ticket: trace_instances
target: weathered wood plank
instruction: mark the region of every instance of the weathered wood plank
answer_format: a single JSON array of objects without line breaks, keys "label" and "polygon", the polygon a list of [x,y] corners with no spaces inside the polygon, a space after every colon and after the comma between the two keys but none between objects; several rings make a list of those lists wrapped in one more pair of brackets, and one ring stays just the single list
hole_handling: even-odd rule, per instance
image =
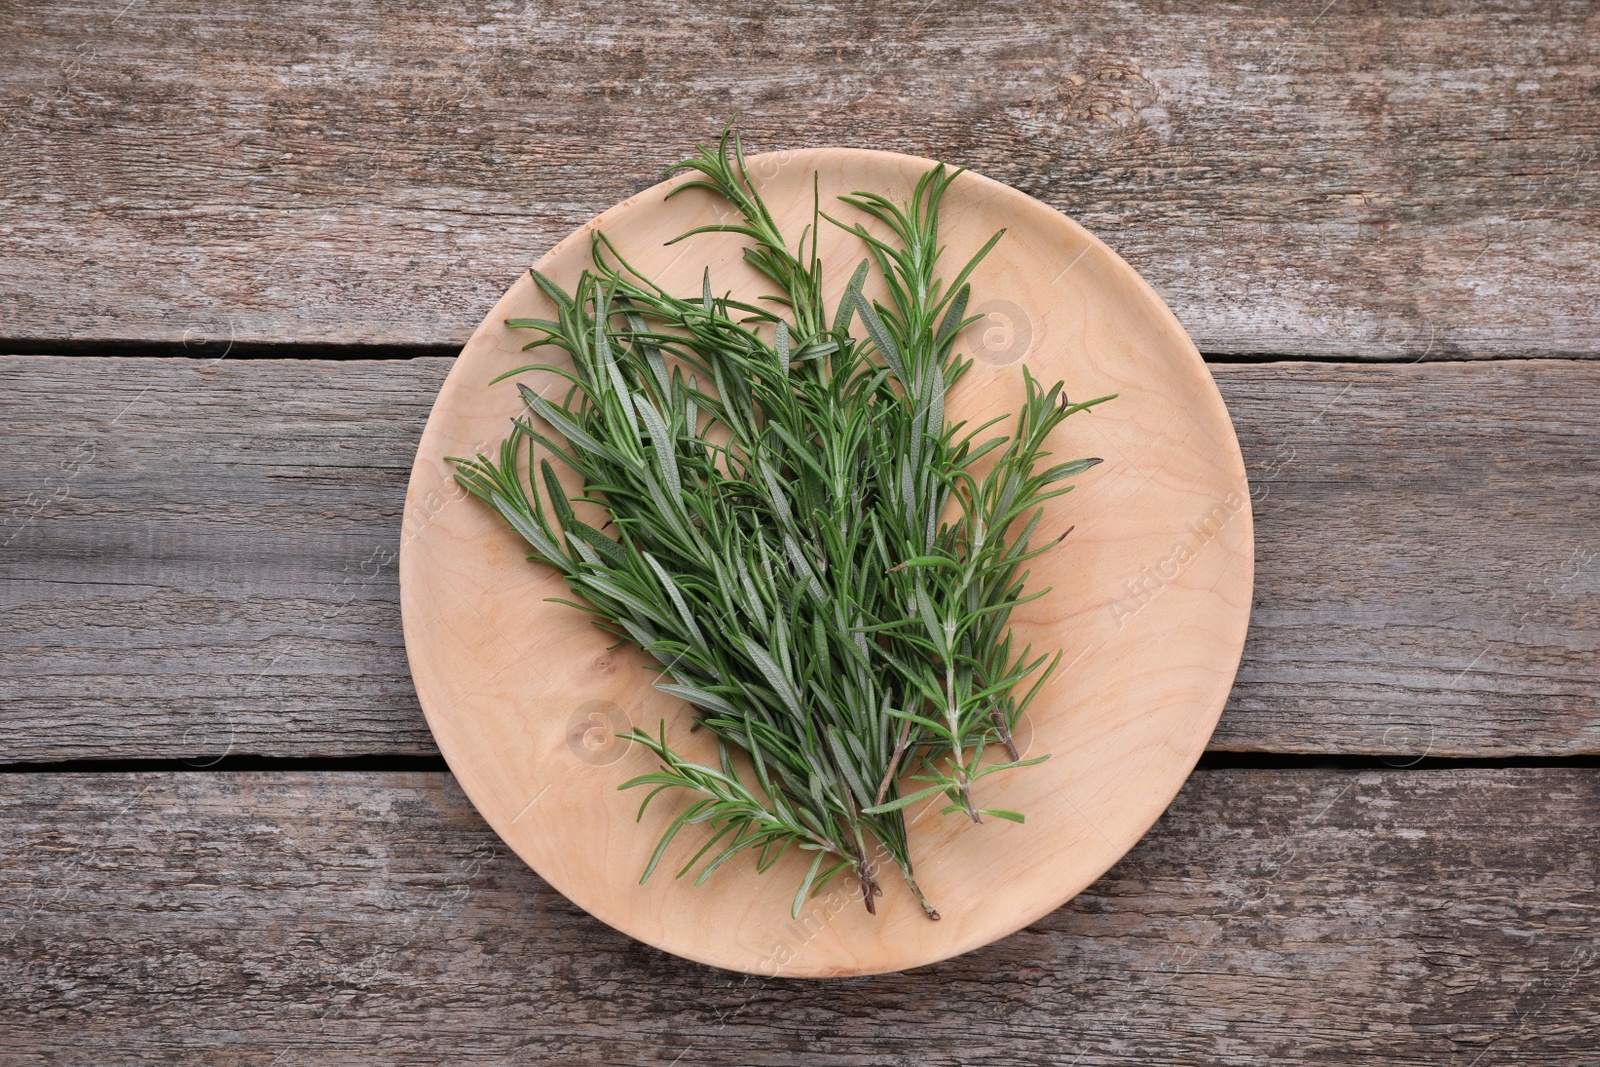
[{"label": "weathered wood plank", "polygon": [[1257,584],[1251,626],[1237,683],[1212,747],[1257,750],[1263,733],[1287,750],[1450,755],[1574,754],[1600,751],[1600,427],[1600,373],[1584,364],[1510,361],[1489,365],[1449,364],[1423,368],[1285,364],[1212,368],[1238,430],[1249,472],[1257,524]]},{"label": "weathered wood plank", "polygon": [[0,999],[6,1023],[0,1063],[199,1062],[229,1064],[510,1062],[668,1064],[879,1064],[1192,1063],[1215,1064],[1590,1064],[1600,1017],[1600,952],[1593,825],[1600,812],[1600,773],[1554,769],[1403,772],[1199,771],[1161,822],[1126,859],[1075,901],[1019,934],[978,952],[905,974],[827,982],[777,981],[710,970],[645,948],[578,911],[505,850],[445,774],[277,774],[9,775],[0,779],[9,846],[0,852]]},{"label": "weathered wood plank", "polygon": [[[0,359],[0,515],[0,686],[5,708],[0,760],[435,753],[410,685],[399,622],[396,558],[404,489],[417,437],[449,361],[321,362],[16,357]],[[1454,755],[1563,754],[1600,752],[1600,391],[1600,366],[1568,360],[1412,366],[1270,364],[1214,367],[1239,432],[1255,495],[1258,564],[1255,612],[1239,679],[1212,746],[1221,750]]]},{"label": "weathered wood plank", "polygon": [[1251,7],[1154,0],[1093,5],[1013,0],[980,8],[907,0],[848,11],[829,6],[496,0],[395,11],[382,4],[211,5],[194,0],[31,0],[6,6],[0,85],[0,301],[14,352],[34,341],[138,340],[224,349],[230,342],[459,343],[523,265],[586,219],[647,185],[737,109],[760,150],[838,143],[935,155],[1003,179],[1079,218],[1153,281],[1205,351],[1372,359],[1600,353],[1600,115],[1592,6],[1582,2],[1436,0],[1397,8],[1280,0]]}]

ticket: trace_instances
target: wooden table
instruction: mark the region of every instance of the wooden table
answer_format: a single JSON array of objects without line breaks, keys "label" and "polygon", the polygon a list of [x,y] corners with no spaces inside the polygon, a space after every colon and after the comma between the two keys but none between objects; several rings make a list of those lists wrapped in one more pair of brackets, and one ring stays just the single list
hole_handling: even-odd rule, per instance
[{"label": "wooden table", "polygon": [[[1588,3],[1176,3],[821,6],[572,0],[440,6],[14,0],[0,14],[0,507],[0,716],[0,1063],[418,1063],[883,1064],[1149,1063],[1592,1064],[1600,1053],[1600,762],[1600,11]],[[1237,425],[1253,483],[1259,568],[1251,639],[1212,750],[1164,820],[1120,865],[1070,905],[999,945],[913,973],[814,984],[709,971],[629,941],[550,892],[479,820],[438,757],[410,688],[394,576],[405,483],[418,433],[454,350],[523,265],[585,219],[642,188],[737,109],[757,149],[836,143],[939,156],[1011,183],[1087,224],[1157,286],[1207,356]]]}]

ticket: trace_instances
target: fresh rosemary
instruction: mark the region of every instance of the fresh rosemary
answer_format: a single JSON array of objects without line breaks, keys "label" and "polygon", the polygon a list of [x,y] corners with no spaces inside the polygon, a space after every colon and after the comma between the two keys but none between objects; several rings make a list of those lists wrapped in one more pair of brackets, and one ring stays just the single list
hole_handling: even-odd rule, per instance
[{"label": "fresh rosemary", "polygon": [[[548,371],[568,386],[556,399],[519,386],[526,407],[554,433],[518,418],[497,457],[455,458],[460,484],[492,506],[534,550],[530,558],[557,567],[600,627],[652,654],[664,676],[656,688],[687,701],[719,744],[718,766],[691,763],[669,748],[664,728],[624,735],[656,755],[660,767],[621,786],[648,786],[639,814],[664,790],[688,790],[691,800],[665,830],[641,878],[648,878],[685,825],[708,826],[710,837],[677,873],[704,882],[721,864],[750,851],[765,871],[790,847],[812,854],[792,910],[843,871],[858,881],[867,910],[874,913],[880,855],[887,855],[931,919],[939,915],[914,881],[904,810],[942,795],[946,812],[1022,822],[1022,813],[980,805],[980,779],[1049,758],[1020,759],[1010,732],[1061,658],[1016,650],[1008,624],[1012,609],[1049,591],[1026,593],[1024,564],[1066,535],[1034,548],[1045,503],[1098,459],[1045,465],[1047,437],[1065,418],[1111,397],[1069,404],[1060,383],[1046,389],[1024,369],[1021,410],[972,428],[947,420],[945,395],[972,363],[953,352],[971,295],[968,277],[1004,232],[990,239],[946,287],[937,275],[939,203],[959,171],[932,168],[903,207],[869,191],[839,198],[881,231],[825,216],[814,193],[813,220],[792,252],[750,178],[736,133],[674,167],[696,175],[677,189],[703,188],[726,200],[741,220],[690,230],[733,232],[749,241],[744,256],[777,290],[758,304],[715,293],[708,270],[698,298],[675,296],[632,268],[603,234],[593,236],[593,263],[570,294],[535,270],[532,278],[558,309],[556,319],[508,319],[508,326],[538,333],[526,348],[556,347],[570,356],[571,368],[539,363],[508,372]],[[824,219],[857,234],[869,252],[829,316],[816,235]],[[615,535],[581,521],[571,504],[578,499],[602,506]],[[570,501],[556,478],[552,458],[581,475],[583,492]],[[888,290],[888,303],[865,300],[861,289],[874,264]],[[1009,434],[984,436],[1009,417]],[[984,760],[995,745],[1009,758]]]}]

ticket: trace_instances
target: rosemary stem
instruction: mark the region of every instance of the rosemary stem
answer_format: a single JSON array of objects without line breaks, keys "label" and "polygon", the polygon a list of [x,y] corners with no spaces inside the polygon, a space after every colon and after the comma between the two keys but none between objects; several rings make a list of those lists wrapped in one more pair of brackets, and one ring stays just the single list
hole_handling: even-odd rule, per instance
[{"label": "rosemary stem", "polygon": [[1020,756],[1015,744],[1012,733],[998,704],[990,706],[990,716],[996,728],[997,733],[1011,761],[1018,761]]},{"label": "rosemary stem", "polygon": [[875,805],[880,805],[884,803],[888,791],[896,775],[899,764],[907,746],[911,724],[909,719],[904,719],[902,723],[887,769],[878,789],[875,800]]}]

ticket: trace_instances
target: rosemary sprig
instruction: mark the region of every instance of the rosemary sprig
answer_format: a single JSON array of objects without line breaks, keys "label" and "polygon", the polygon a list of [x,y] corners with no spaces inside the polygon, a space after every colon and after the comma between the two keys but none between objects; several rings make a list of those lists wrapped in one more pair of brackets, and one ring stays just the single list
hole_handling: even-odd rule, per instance
[{"label": "rosemary sprig", "polygon": [[[891,860],[930,918],[939,917],[913,879],[904,809],[943,794],[947,812],[1022,821],[1021,813],[977,806],[973,785],[988,775],[1045,759],[1019,760],[1010,731],[1061,658],[1015,649],[1008,624],[1013,608],[1048,591],[1025,593],[1026,562],[1061,539],[1030,549],[1047,502],[1098,459],[1042,466],[1048,436],[1063,419],[1110,397],[1073,404],[1023,371],[1025,397],[1008,437],[946,420],[945,394],[972,364],[952,351],[970,298],[969,275],[1002,235],[997,233],[945,287],[937,275],[939,202],[959,171],[932,168],[903,207],[866,191],[841,199],[888,230],[888,238],[826,217],[814,192],[813,220],[792,253],[746,171],[741,145],[730,129],[712,151],[704,148],[678,166],[731,205],[741,219],[692,230],[734,232],[751,242],[744,255],[778,290],[760,304],[715,295],[708,271],[697,298],[675,296],[632,268],[602,234],[594,235],[593,266],[569,293],[534,270],[533,279],[557,307],[557,318],[508,320],[537,334],[526,348],[558,347],[572,368],[533,363],[501,377],[546,370],[567,384],[559,400],[519,387],[527,406],[558,438],[519,418],[496,458],[456,459],[460,483],[495,508],[535,551],[531,558],[557,567],[599,626],[653,655],[664,677],[657,688],[688,701],[719,744],[718,768],[688,762],[668,747],[664,731],[625,734],[655,754],[661,767],[621,787],[651,786],[639,814],[664,790],[687,790],[694,799],[669,825],[642,877],[648,878],[684,825],[705,824],[712,835],[678,875],[705,861],[696,882],[747,850],[764,871],[790,846],[815,854],[794,898],[794,910],[842,870],[853,873],[869,911],[876,911],[878,849]],[[860,235],[869,252],[829,317],[824,306],[817,229],[824,217]],[[603,506],[615,537],[578,519],[550,461],[564,462],[583,479],[579,499]],[[890,293],[888,304],[865,300],[861,289],[874,262]],[[984,764],[985,749],[999,743],[1010,761]],[[746,756],[753,786],[734,763],[735,750]],[[1026,696],[1013,692],[1037,673]]]}]

